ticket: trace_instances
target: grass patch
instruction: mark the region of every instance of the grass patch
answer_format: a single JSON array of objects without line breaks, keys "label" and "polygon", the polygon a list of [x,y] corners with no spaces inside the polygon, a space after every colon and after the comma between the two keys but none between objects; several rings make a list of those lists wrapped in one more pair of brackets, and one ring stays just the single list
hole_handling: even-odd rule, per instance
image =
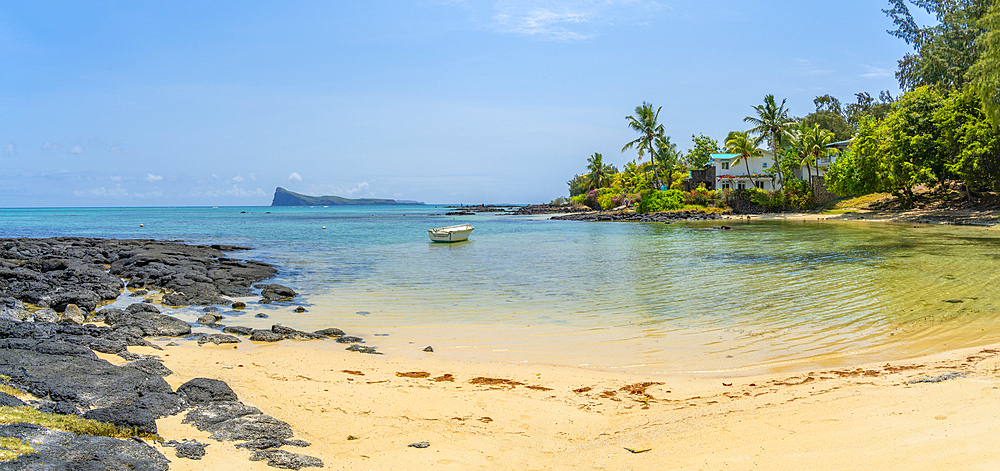
[{"label": "grass patch", "polygon": [[874,194],[865,195],[843,200],[835,204],[834,209],[846,209],[850,208],[863,209],[867,209],[870,204],[891,197],[891,195],[884,193],[872,193]]},{"label": "grass patch", "polygon": [[1,392],[17,397],[23,397],[27,395],[24,392],[18,389],[5,384],[0,384],[0,392]]},{"label": "grass patch", "polygon": [[16,460],[19,456],[27,454],[32,454],[36,451],[31,446],[23,442],[21,439],[12,437],[0,437],[0,461],[11,461]]},{"label": "grass patch", "polygon": [[158,435],[139,431],[131,427],[123,427],[108,423],[85,419],[80,416],[44,413],[27,406],[20,407],[0,407],[0,424],[10,424],[25,423],[34,424],[52,429],[70,432],[80,435],[102,436],[116,438],[129,438],[135,436],[151,440],[161,440]]}]

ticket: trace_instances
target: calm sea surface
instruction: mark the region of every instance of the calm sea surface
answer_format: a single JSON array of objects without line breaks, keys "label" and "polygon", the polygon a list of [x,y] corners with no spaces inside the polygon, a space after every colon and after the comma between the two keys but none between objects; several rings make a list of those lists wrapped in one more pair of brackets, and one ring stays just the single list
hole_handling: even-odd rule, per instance
[{"label": "calm sea surface", "polygon": [[[0,209],[0,237],[69,236],[174,239],[188,242],[245,245],[255,250],[231,255],[274,263],[280,271],[277,281],[302,293],[293,303],[258,305],[251,301],[246,313],[224,312],[226,324],[263,327],[275,322],[302,329],[337,326],[390,354],[420,357],[424,346],[433,345],[437,356],[464,360],[539,363],[647,373],[772,371],[848,366],[1000,341],[1000,234],[980,228],[829,222],[729,222],[733,231],[712,230],[709,223],[652,224],[551,221],[538,217],[487,215],[447,217],[443,206],[383,206],[375,207],[292,207]],[[477,226],[468,243],[432,244],[426,229],[467,222]],[[189,308],[178,315],[192,322],[199,311]],[[294,314],[295,305],[304,305],[309,312]],[[259,311],[269,314],[268,320],[253,317]]]}]

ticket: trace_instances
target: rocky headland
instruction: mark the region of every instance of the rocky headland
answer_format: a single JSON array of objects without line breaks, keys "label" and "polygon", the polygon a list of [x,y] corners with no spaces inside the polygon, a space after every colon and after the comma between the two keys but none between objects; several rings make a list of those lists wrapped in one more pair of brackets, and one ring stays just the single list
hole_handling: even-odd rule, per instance
[{"label": "rocky headland", "polygon": [[[240,343],[243,337],[256,342],[332,339],[349,345],[347,350],[378,355],[378,351],[335,327],[309,333],[278,324],[267,330],[221,324],[217,306],[246,307],[223,296],[260,296],[260,303],[294,299],[296,291],[276,283],[258,283],[278,273],[267,263],[227,258],[224,252],[248,250],[242,247],[189,245],[175,242],[73,238],[46,239],[0,239],[0,392],[0,423],[0,452],[12,439],[32,449],[3,464],[0,469],[168,469],[169,459],[137,435],[156,436],[158,419],[179,414],[198,430],[211,432],[210,440],[237,442],[237,447],[253,450],[249,459],[265,461],[271,466],[288,469],[323,465],[317,458],[287,450],[310,446],[294,438],[289,424],[241,402],[228,384],[213,378],[195,378],[174,389],[163,379],[172,373],[157,355],[141,355],[129,352],[128,347],[137,346],[163,350],[161,344],[172,339],[198,340],[198,345]],[[24,407],[53,417],[70,416],[110,424],[137,434],[132,440],[75,433],[9,418]],[[215,334],[192,334],[192,325],[170,314],[170,306],[209,305],[198,323],[223,331]],[[176,436],[161,445],[174,447],[178,458],[200,459],[208,445]],[[123,308],[102,306],[126,293],[138,297],[160,292],[159,306],[135,299]],[[126,362],[117,365],[98,357],[97,353],[120,356]]]}]

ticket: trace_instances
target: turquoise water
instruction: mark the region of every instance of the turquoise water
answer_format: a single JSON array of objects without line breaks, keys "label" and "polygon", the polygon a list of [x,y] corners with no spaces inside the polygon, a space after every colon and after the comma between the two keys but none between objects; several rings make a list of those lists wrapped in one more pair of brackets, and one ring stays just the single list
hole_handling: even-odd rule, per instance
[{"label": "turquoise water", "polygon": [[[982,228],[829,222],[729,222],[733,231],[712,230],[720,222],[671,224],[589,223],[491,214],[457,217],[442,216],[447,208],[430,206],[388,206],[384,207],[269,207],[74,209],[0,209],[0,234],[4,237],[70,236],[175,239],[189,242],[245,245],[255,250],[232,255],[266,261],[279,266],[279,281],[303,293],[294,304],[254,305],[244,314],[230,313],[229,323],[256,327],[278,322],[298,328],[340,327],[393,355],[421,356],[423,346],[433,345],[438,356],[470,360],[540,363],[655,373],[805,369],[904,357],[1000,340],[1000,295],[997,291],[1000,236]],[[426,229],[467,222],[477,226],[468,243],[431,244]],[[293,306],[306,305],[308,313],[294,314]],[[270,319],[254,319],[254,312],[267,312]]]}]

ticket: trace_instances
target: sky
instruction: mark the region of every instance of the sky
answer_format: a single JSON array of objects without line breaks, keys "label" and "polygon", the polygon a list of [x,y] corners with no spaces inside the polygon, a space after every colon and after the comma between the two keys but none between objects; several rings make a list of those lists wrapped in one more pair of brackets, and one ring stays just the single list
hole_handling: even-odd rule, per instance
[{"label": "sky", "polygon": [[431,203],[542,203],[568,194],[567,180],[585,171],[587,157],[596,152],[620,168],[638,156],[621,148],[637,136],[624,119],[645,101],[662,108],[659,120],[682,151],[690,147],[692,133],[722,140],[729,131],[748,129],[743,120],[768,93],[785,100],[795,117],[814,111],[813,98],[827,93],[849,103],[857,92],[899,91],[893,71],[910,46],[886,33],[894,25],[881,11],[889,6],[886,0],[847,0],[836,2],[741,0],[408,0],[246,2],[242,1],[11,1],[0,7],[0,207],[103,207],[269,205],[276,186],[306,194],[415,200]]}]

